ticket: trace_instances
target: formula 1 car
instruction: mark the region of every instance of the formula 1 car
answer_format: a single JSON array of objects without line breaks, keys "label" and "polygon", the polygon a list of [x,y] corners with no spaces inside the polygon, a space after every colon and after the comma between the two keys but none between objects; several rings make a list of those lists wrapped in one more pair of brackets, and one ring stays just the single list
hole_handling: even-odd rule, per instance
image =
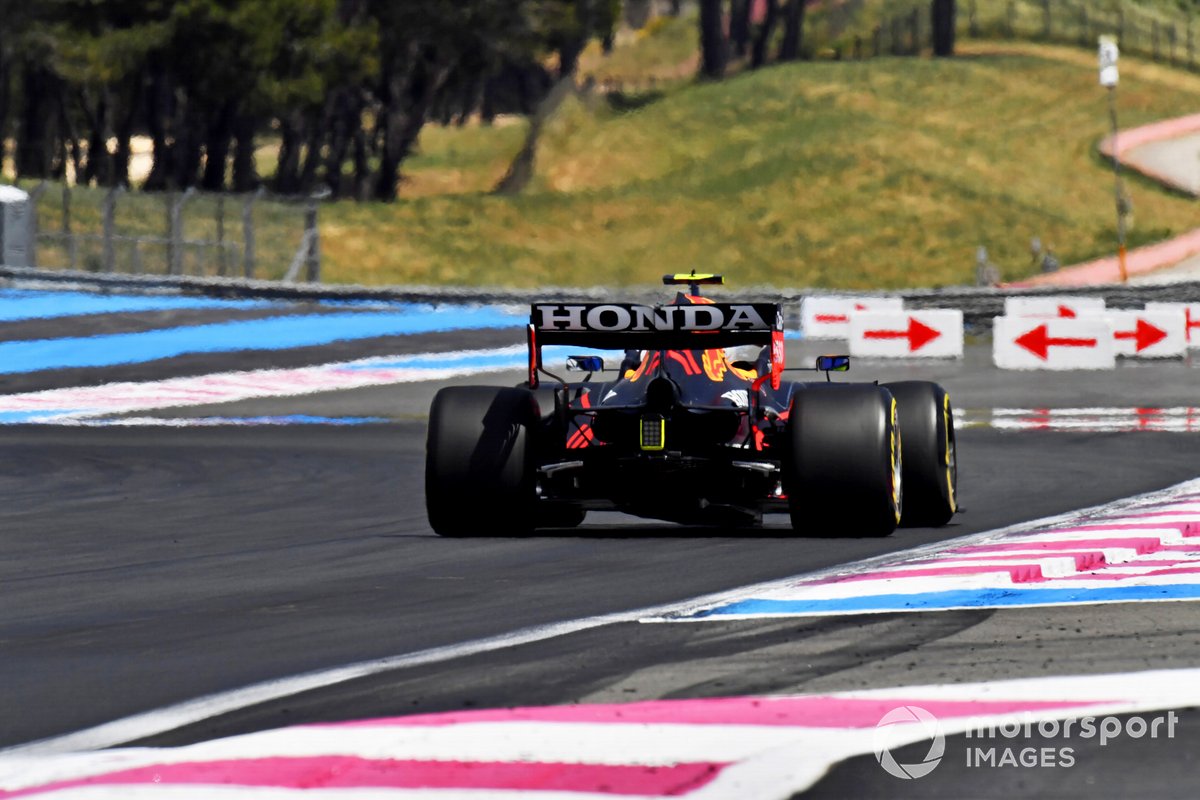
[{"label": "formula 1 car", "polygon": [[[789,513],[794,531],[816,535],[887,536],[899,525],[944,525],[958,509],[955,431],[949,396],[939,385],[918,380],[887,384],[830,382],[830,373],[849,369],[849,356],[819,356],[814,370],[825,373],[825,381],[786,381],[782,307],[772,303],[719,303],[701,295],[700,285],[724,283],[720,275],[664,275],[664,284],[689,286],[669,304],[656,306],[616,303],[533,303],[528,328],[528,381],[517,387],[459,386],[440,389],[431,405],[426,452],[426,506],[432,528],[442,536],[476,536],[578,526],[589,510],[616,510],[643,517],[681,523],[735,526],[760,524],[764,513]],[[581,380],[566,380],[546,370],[543,348],[564,345],[626,352],[620,368],[611,371],[597,355],[567,356],[566,370],[586,373]],[[741,361],[735,356],[749,347],[757,357]],[[592,379],[609,371],[613,379]]]}]

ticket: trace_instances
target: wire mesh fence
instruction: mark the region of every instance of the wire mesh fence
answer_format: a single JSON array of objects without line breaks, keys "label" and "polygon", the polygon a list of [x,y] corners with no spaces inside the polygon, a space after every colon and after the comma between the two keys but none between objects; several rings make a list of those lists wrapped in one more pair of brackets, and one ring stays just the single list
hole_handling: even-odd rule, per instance
[{"label": "wire mesh fence", "polygon": [[[1194,15],[1166,7],[1153,7],[1112,0],[1090,0],[1086,3],[1073,0],[966,0],[957,4],[956,30],[959,36],[986,39],[1024,39],[1094,48],[1100,35],[1116,36],[1122,52],[1145,57],[1157,62],[1195,70],[1200,68],[1200,35]],[[932,27],[928,2],[897,3],[892,14],[873,27],[865,38],[857,33],[852,53],[860,57],[891,55],[916,55],[931,48]]]},{"label": "wire mesh fence", "polygon": [[974,36],[1024,38],[1092,47],[1099,35],[1116,35],[1123,51],[1140,55],[1156,61],[1195,67],[1196,58],[1192,16],[1179,12],[1124,3],[1091,2],[1086,4],[1064,0],[968,0],[967,34]]},{"label": "wire mesh fence", "polygon": [[33,219],[34,243],[30,264],[43,268],[129,274],[240,277],[270,280],[320,280],[320,260],[317,221],[318,198],[278,198],[257,194],[235,195],[194,192],[149,193],[43,183],[28,189],[36,212]]}]

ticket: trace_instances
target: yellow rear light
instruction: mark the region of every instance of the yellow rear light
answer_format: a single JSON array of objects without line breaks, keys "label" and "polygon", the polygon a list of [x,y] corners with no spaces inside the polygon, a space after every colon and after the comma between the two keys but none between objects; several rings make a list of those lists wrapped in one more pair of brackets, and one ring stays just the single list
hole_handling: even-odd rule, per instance
[{"label": "yellow rear light", "polygon": [[641,449],[647,451],[662,451],[665,447],[665,419],[660,416],[646,416],[641,419],[640,440]]}]

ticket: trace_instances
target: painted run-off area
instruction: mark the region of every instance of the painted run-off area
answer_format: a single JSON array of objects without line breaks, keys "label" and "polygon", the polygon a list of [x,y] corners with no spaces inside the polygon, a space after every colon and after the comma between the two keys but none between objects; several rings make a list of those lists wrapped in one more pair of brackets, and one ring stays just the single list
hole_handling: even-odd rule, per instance
[{"label": "painted run-off area", "polygon": [[1051,522],[1035,522],[1002,531],[948,541],[916,551],[903,552],[868,564],[852,565],[832,575],[801,579],[760,592],[751,593],[666,619],[690,620],[947,610],[952,609],[1093,604],[1121,602],[1200,600],[1200,481],[1193,481],[1136,500],[1082,512]]}]

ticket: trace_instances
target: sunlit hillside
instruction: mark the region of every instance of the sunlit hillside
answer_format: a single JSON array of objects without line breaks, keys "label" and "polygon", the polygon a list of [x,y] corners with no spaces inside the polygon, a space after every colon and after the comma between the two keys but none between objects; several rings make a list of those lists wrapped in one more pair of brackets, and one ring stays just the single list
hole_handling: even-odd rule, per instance
[{"label": "sunlit hillside", "polygon": [[[422,193],[391,206],[333,205],[324,212],[323,247],[330,279],[375,283],[501,283],[515,286],[646,283],[662,272],[697,267],[725,270],[743,284],[897,287],[971,282],[976,248],[984,244],[1009,279],[1033,271],[1028,245],[1034,235],[1053,247],[1064,264],[1111,251],[1115,237],[1111,169],[1096,154],[1096,144],[1107,130],[1106,99],[1096,81],[1094,55],[1079,49],[1016,43],[970,44],[953,60],[883,58],[861,62],[809,62],[746,73],[717,84],[687,84],[614,110],[603,98],[568,102],[553,119],[539,149],[535,184],[517,199],[483,192],[521,142],[513,129],[428,130],[412,173],[415,186],[430,186],[439,170],[460,169],[465,162],[487,165],[486,179],[459,179],[463,191]],[[1193,111],[1200,103],[1200,77],[1126,58],[1119,98],[1123,126]],[[1133,179],[1133,245],[1194,227],[1198,216],[1193,202]],[[451,151],[471,154],[467,161],[445,157]]]}]

